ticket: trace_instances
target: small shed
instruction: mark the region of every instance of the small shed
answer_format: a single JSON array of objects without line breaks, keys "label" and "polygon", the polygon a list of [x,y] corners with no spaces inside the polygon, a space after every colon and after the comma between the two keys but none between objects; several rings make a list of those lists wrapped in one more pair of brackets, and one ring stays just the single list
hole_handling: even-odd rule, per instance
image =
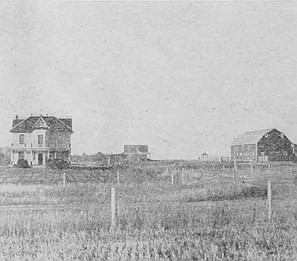
[{"label": "small shed", "polygon": [[208,154],[204,152],[205,153],[201,154],[201,158],[200,156],[201,160],[202,161],[207,161],[209,156]]}]

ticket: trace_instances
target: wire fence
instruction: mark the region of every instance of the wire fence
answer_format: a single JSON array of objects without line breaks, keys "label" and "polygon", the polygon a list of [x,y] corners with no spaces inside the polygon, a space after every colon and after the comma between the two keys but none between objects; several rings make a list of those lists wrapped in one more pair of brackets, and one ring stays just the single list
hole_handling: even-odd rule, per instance
[{"label": "wire fence", "polygon": [[[252,164],[238,164],[236,173],[233,165],[228,163],[203,164],[196,162],[153,162],[124,167],[116,166],[106,169],[78,169],[56,170],[40,168],[23,169],[11,168],[0,168],[0,200],[1,228],[2,234],[6,235],[1,243],[12,242],[8,252],[16,246],[17,242],[21,242],[19,256],[23,257],[23,242],[28,242],[28,252],[37,244],[38,248],[30,257],[38,251],[55,249],[60,255],[62,247],[69,246],[61,260],[70,260],[80,256],[72,254],[78,249],[77,254],[89,252],[82,260],[100,259],[109,260],[240,260],[245,257],[249,260],[286,260],[294,254],[296,250],[297,191],[296,181],[297,165],[288,163]],[[53,254],[49,260],[60,260]],[[196,257],[199,250],[202,256]]]},{"label": "wire fence", "polygon": [[[214,163],[204,164],[192,162],[188,164],[149,164],[135,165],[124,168],[116,166],[108,169],[78,169],[56,170],[41,168],[22,169],[14,168],[1,168],[0,179],[2,186],[0,193],[0,205],[47,205],[49,209],[53,209],[49,206],[62,206],[66,209],[80,206],[81,210],[91,208],[104,209],[104,216],[109,217],[111,221],[114,216],[122,216],[129,211],[147,213],[154,211],[158,208],[162,209],[167,208],[170,213],[182,207],[198,205],[204,208],[211,208],[215,205],[224,202],[230,204],[238,204],[239,201],[246,200],[264,203],[269,195],[269,182],[271,186],[272,201],[276,202],[285,198],[294,200],[296,196],[297,174],[297,166],[292,163],[238,164],[236,172],[232,163]],[[14,193],[11,185],[22,186],[24,191]],[[111,204],[113,200],[111,196],[111,188],[115,188],[115,203]],[[115,207],[116,214],[106,210],[112,205]],[[25,195],[21,201],[17,196]],[[25,187],[32,187],[26,191]],[[5,191],[5,185],[9,186]],[[272,207],[277,205],[272,203]]]}]

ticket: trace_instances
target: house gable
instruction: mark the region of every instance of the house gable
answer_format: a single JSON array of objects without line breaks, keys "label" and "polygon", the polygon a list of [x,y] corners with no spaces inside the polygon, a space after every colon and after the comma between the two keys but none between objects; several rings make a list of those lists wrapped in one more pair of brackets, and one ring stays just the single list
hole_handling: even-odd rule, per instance
[{"label": "house gable", "polygon": [[42,117],[40,117],[36,122],[33,127],[32,129],[46,129],[50,128],[48,126]]},{"label": "house gable", "polygon": [[19,121],[16,125],[16,120],[13,120],[12,130],[11,128],[10,132],[15,133],[30,133],[35,129],[47,129],[54,132],[56,131],[59,132],[68,132],[73,133],[72,126],[72,119],[65,119],[61,120],[54,116],[31,116],[26,119],[21,121]]}]

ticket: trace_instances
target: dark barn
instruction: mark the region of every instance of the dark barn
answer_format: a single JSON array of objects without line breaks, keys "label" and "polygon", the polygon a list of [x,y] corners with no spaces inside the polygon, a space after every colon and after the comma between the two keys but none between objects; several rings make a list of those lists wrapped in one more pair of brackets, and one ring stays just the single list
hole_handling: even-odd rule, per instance
[{"label": "dark barn", "polygon": [[276,129],[265,129],[261,130],[246,132],[236,138],[231,146],[231,159],[234,160],[234,149],[235,151],[235,157],[237,161],[241,161],[246,162],[246,161],[255,162],[280,161],[291,161],[294,157],[294,150],[295,144],[288,139],[285,134],[281,132]]}]

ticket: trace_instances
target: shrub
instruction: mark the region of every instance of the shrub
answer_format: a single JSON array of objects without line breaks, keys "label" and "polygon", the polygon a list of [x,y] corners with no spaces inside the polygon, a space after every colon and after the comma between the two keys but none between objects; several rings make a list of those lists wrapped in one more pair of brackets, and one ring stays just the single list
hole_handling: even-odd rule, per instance
[{"label": "shrub", "polygon": [[14,166],[21,168],[29,168],[32,166],[29,165],[27,160],[23,159],[19,159],[16,165]]},{"label": "shrub", "polygon": [[47,166],[52,169],[65,169],[69,168],[69,163],[66,161],[60,158],[57,158],[53,159],[49,159],[47,163]]}]

